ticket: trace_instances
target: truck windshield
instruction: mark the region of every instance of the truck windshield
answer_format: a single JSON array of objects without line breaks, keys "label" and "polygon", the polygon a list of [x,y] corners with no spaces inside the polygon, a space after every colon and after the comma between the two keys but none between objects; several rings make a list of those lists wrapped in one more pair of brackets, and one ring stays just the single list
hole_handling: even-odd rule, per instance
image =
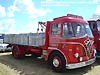
[{"label": "truck windshield", "polygon": [[86,33],[88,36],[93,37],[92,32],[88,24],[83,25],[85,26]]},{"label": "truck windshield", "polygon": [[100,31],[100,21],[97,21],[97,27],[99,33]]},{"label": "truck windshield", "polygon": [[72,22],[65,22],[63,25],[63,37],[67,38],[76,37],[81,37],[85,35],[86,34],[90,36],[92,36],[92,33],[89,27],[90,26],[82,23]]}]

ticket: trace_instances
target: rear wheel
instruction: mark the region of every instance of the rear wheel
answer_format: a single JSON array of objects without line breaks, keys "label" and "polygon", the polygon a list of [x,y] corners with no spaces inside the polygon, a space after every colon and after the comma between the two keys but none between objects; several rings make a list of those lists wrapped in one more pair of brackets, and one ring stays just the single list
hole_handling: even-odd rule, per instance
[{"label": "rear wheel", "polygon": [[12,52],[13,57],[16,59],[20,59],[24,57],[24,54],[21,54],[19,49],[18,46],[14,46]]},{"label": "rear wheel", "polygon": [[64,72],[66,69],[66,65],[65,67],[66,63],[64,56],[60,53],[59,52],[55,52],[51,54],[49,60],[49,62],[53,70],[57,72]]}]

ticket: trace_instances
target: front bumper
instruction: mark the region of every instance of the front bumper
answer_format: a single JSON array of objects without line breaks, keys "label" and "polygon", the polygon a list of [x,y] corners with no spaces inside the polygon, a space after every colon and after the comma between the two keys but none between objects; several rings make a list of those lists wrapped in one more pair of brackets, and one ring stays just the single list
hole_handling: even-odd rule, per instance
[{"label": "front bumper", "polygon": [[73,69],[83,67],[91,64],[95,62],[96,58],[95,56],[94,58],[83,62],[72,64],[66,64],[66,69]]}]

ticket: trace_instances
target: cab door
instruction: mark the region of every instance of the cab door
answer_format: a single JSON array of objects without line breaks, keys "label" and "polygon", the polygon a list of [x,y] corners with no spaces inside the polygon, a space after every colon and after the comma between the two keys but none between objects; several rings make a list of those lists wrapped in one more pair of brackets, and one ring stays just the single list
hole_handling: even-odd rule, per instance
[{"label": "cab door", "polygon": [[60,44],[61,32],[61,23],[53,23],[52,22],[51,27],[49,34],[49,46],[53,47],[57,47],[58,45],[59,42]]}]

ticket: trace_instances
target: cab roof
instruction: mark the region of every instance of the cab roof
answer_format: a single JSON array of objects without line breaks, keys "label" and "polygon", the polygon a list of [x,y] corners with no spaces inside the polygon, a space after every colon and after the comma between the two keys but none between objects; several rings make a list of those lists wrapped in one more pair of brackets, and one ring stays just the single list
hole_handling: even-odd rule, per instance
[{"label": "cab roof", "polygon": [[65,16],[58,17],[53,19],[53,21],[64,21],[75,22],[79,22],[88,23],[82,18],[84,17],[72,14],[68,14]]}]

